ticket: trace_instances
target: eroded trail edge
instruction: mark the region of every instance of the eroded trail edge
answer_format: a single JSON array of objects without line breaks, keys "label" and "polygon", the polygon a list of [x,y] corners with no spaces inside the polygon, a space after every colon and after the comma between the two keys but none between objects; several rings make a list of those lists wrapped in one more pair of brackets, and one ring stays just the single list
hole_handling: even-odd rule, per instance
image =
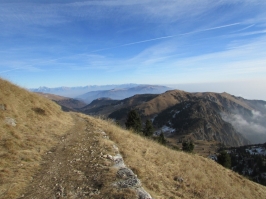
[{"label": "eroded trail edge", "polygon": [[108,136],[103,130],[89,122],[88,118],[84,117],[80,114],[72,114],[75,120],[75,124],[72,129],[68,131],[65,135],[61,137],[58,145],[50,150],[43,158],[42,163],[40,168],[25,191],[20,198],[34,199],[41,198],[52,198],[56,199],[61,198],[100,198],[124,198],[153,199],[142,187],[140,181],[131,169],[126,166],[117,146],[114,142],[110,140]]}]

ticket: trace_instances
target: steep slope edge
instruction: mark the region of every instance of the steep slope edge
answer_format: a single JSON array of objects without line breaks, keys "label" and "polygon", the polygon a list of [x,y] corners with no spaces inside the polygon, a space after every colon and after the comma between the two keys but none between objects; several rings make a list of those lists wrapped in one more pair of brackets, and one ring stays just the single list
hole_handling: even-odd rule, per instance
[{"label": "steep slope edge", "polygon": [[123,129],[108,122],[98,119],[93,119],[88,116],[88,122],[106,132],[110,139],[115,142],[124,158],[125,162],[132,171],[138,176],[146,190],[156,199],[176,198],[229,198],[234,199],[239,198],[264,198],[266,193],[266,187],[256,184],[233,172],[224,168],[220,165],[209,159],[198,156],[172,150],[165,147],[155,142]]}]

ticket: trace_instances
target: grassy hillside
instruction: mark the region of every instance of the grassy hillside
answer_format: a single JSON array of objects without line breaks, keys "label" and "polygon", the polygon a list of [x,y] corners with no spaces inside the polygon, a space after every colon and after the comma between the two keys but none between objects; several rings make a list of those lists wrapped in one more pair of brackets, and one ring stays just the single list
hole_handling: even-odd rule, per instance
[{"label": "grassy hillside", "polygon": [[[151,140],[147,139],[129,131],[124,130],[110,122],[81,114],[63,113],[58,105],[42,97],[15,86],[4,80],[0,80],[0,194],[0,198],[18,198],[24,191],[26,186],[30,184],[41,163],[46,152],[54,146],[53,156],[58,157],[52,165],[57,167],[52,175],[46,170],[40,170],[41,174],[47,178],[51,175],[51,179],[45,179],[50,185],[52,191],[56,191],[54,177],[62,167],[69,173],[73,172],[73,180],[77,176],[77,181],[67,180],[69,187],[82,183],[82,179],[89,178],[93,180],[103,179],[97,190],[99,195],[76,197],[72,198],[122,198],[132,199],[137,197],[125,190],[119,190],[119,197],[117,190],[112,184],[117,177],[111,162],[103,158],[103,154],[112,154],[113,142],[117,146],[126,164],[140,179],[144,188],[156,199],[199,198],[257,198],[266,198],[266,187],[254,183],[208,159],[199,156],[171,150]],[[85,122],[84,127],[74,123],[71,115],[75,115],[76,121]],[[66,132],[71,132],[69,143],[64,141]],[[99,136],[103,130],[108,135],[109,139]],[[78,174],[81,170],[88,174],[80,178]],[[75,155],[75,161],[69,161],[68,155]],[[77,131],[67,131],[74,126],[79,127]],[[80,166],[77,172],[73,167],[74,163]],[[64,179],[64,172],[57,178]],[[59,189],[67,191],[64,186]],[[95,175],[94,171],[102,171]],[[46,160],[51,160],[47,154]],[[94,146],[101,147],[94,150]],[[89,162],[87,156],[92,159]],[[65,153],[72,150],[75,152]],[[73,191],[80,191],[79,188]],[[61,165],[61,161],[66,163]]]},{"label": "grassy hillside", "polygon": [[36,94],[31,93],[23,89],[13,85],[4,80],[0,79],[0,160],[0,198],[2,198],[4,194],[6,198],[14,198],[26,185],[40,164],[41,156],[52,146],[56,144],[57,138],[73,125],[71,116],[61,111],[60,106]]},{"label": "grassy hillside", "polygon": [[172,150],[165,147],[151,140],[149,140],[131,132],[122,129],[108,122],[93,118],[88,117],[88,121],[93,125],[105,131],[117,145],[126,163],[138,176],[142,182],[145,188],[153,197],[158,199],[197,198],[230,198],[234,199],[253,198],[265,198],[266,194],[266,187],[260,185],[250,181],[234,172],[223,167],[212,160],[200,156]]}]

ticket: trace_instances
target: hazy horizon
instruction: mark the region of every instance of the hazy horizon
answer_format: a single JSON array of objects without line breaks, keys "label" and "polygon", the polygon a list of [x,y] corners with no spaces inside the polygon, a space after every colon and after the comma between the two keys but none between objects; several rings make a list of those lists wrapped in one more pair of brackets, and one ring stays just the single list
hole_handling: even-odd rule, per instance
[{"label": "hazy horizon", "polygon": [[[155,85],[166,86],[172,89],[176,89],[181,90],[188,92],[212,92],[221,93],[225,92],[238,97],[242,97],[246,99],[253,100],[262,100],[266,101],[266,92],[263,92],[265,88],[266,82],[261,81],[261,82],[253,84],[248,81],[241,81],[235,82],[231,81],[233,82],[216,82],[202,83],[180,84],[142,84],[143,85]],[[89,85],[91,84],[75,86],[74,87],[98,86],[121,85],[141,85],[141,84],[133,83],[125,83],[123,84],[117,84],[95,85]],[[43,87],[52,88],[69,87],[73,87],[71,86],[64,86],[64,85],[56,87],[48,87],[44,85],[39,87],[25,88],[28,89],[37,89]],[[261,90],[261,92],[257,92],[257,90]]]}]

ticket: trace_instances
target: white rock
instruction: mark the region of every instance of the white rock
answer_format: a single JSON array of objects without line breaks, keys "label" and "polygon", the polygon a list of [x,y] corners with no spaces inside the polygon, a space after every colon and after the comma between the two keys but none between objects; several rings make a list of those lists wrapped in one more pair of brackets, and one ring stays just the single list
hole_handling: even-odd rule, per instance
[{"label": "white rock", "polygon": [[107,157],[108,159],[113,160],[113,157],[112,156],[108,154]]},{"label": "white rock", "polygon": [[17,123],[15,119],[8,117],[7,118],[6,116],[5,121],[8,125],[14,126],[18,125],[15,123]]}]

